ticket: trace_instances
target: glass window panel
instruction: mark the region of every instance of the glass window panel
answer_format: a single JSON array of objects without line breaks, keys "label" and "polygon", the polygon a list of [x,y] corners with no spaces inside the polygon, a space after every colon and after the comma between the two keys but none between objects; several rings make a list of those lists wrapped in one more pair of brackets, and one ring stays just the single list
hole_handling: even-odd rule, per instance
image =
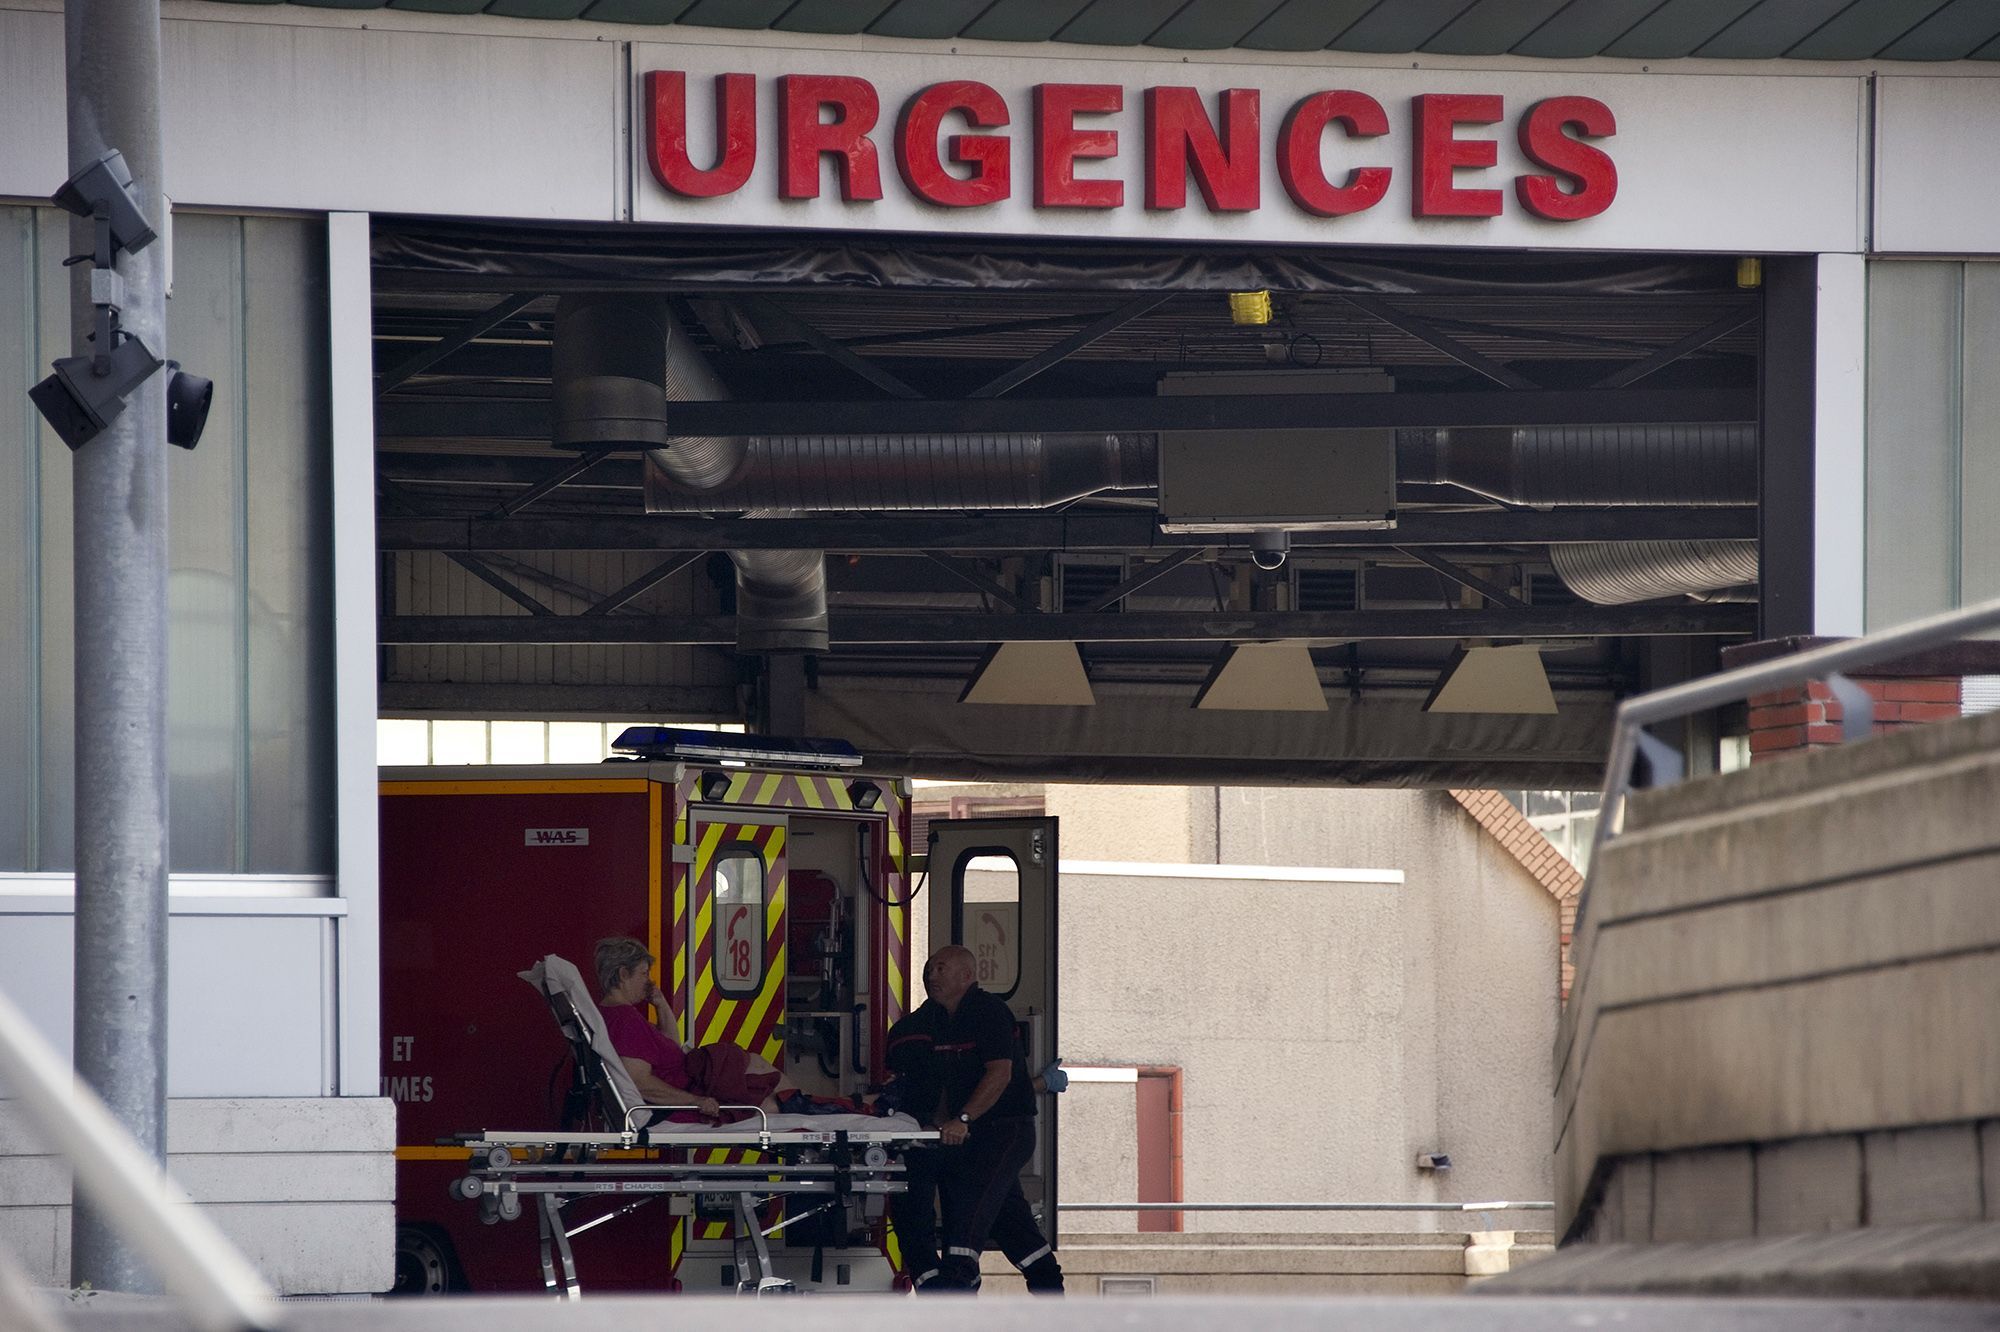
[{"label": "glass window panel", "polygon": [[493,721],[490,730],[491,759],[494,764],[541,764],[547,761],[547,728],[544,723],[533,721]]},{"label": "glass window panel", "polygon": [[552,763],[598,763],[607,756],[604,724],[596,722],[551,722],[548,726],[548,761]]},{"label": "glass window panel", "polygon": [[[0,824],[0,870],[34,870],[39,768],[39,608],[36,583],[40,559],[39,482],[40,449],[32,445],[38,429],[26,388],[47,372],[40,367],[36,302],[25,299],[0,302],[0,419],[17,426],[28,447],[0,447],[0,757]],[[30,292],[37,263],[34,211],[27,208],[0,208],[0,293]]]},{"label": "glass window panel", "polygon": [[450,720],[436,720],[431,723],[432,762],[439,765],[484,764],[488,762],[487,723],[482,721]]},{"label": "glass window panel", "polygon": [[176,358],[218,381],[200,447],[170,459],[168,611],[168,742],[170,845],[174,869],[219,872],[241,871],[247,858],[248,771],[244,760],[248,706],[245,657],[249,629],[243,576],[246,534],[242,225],[237,217],[181,214],[174,219],[175,298],[167,303],[167,341]]},{"label": "glass window panel", "polygon": [[1003,853],[977,856],[966,862],[956,886],[960,910],[961,940],[974,955],[976,980],[985,990],[1002,997],[1010,996],[1018,985],[1020,969],[1020,871],[1013,856]]},{"label": "glass window panel", "polygon": [[385,766],[421,766],[429,763],[429,722],[419,719],[379,719],[377,727],[378,749],[378,764]]},{"label": "glass window panel", "polygon": [[753,849],[727,852],[716,861],[710,937],[714,938],[714,972],[719,992],[737,997],[755,995],[762,986],[765,967],[765,866],[760,854]]},{"label": "glass window panel", "polygon": [[[304,219],[248,218],[241,223],[241,289],[234,318],[241,322],[242,369],[213,374],[220,393],[240,391],[242,398],[241,467],[245,499],[239,610],[244,630],[247,752],[238,759],[247,789],[247,871],[259,873],[324,873],[336,868],[332,582],[333,556],[324,222]],[[200,447],[212,447],[213,416]]]}]

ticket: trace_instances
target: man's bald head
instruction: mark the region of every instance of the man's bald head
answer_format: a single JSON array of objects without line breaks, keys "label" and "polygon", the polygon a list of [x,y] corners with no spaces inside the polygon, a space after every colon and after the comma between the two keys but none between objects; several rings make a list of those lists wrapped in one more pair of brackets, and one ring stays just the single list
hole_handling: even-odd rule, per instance
[{"label": "man's bald head", "polygon": [[949,1008],[955,1008],[958,1001],[972,986],[976,977],[976,964],[970,949],[957,945],[948,945],[933,952],[925,969],[926,984],[930,996]]}]

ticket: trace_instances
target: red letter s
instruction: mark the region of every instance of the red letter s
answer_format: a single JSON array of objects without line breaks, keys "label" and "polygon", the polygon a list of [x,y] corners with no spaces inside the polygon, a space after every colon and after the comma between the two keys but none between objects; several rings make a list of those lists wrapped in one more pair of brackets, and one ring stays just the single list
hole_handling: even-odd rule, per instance
[{"label": "red letter s", "polygon": [[[1529,174],[1516,178],[1516,196],[1533,215],[1556,221],[1573,221],[1601,214],[1614,200],[1617,188],[1616,166],[1606,152],[1579,141],[1580,137],[1603,138],[1616,134],[1615,118],[1609,108],[1596,99],[1578,96],[1548,98],[1531,107],[1518,125],[1518,140],[1528,159],[1575,182],[1575,189],[1566,192],[1558,175]],[[1573,126],[1579,132],[1576,138],[1564,132]]]}]

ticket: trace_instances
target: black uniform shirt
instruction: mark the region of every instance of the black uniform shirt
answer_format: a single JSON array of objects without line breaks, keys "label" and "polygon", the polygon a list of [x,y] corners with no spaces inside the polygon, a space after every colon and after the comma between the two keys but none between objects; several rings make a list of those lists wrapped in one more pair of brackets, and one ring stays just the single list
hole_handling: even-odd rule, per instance
[{"label": "black uniform shirt", "polygon": [[1036,1100],[1011,1011],[1003,1001],[974,984],[959,1002],[956,1012],[946,1016],[938,1036],[937,1049],[943,1064],[945,1079],[945,1109],[947,1119],[957,1117],[982,1079],[987,1062],[1004,1059],[1011,1061],[1011,1076],[1005,1090],[981,1118],[1029,1118],[1036,1114]]},{"label": "black uniform shirt", "polygon": [[947,1014],[935,1000],[929,1000],[893,1025],[886,1035],[885,1066],[895,1077],[891,1099],[896,1108],[925,1124],[935,1123],[943,1092],[943,1068],[935,1046]]}]

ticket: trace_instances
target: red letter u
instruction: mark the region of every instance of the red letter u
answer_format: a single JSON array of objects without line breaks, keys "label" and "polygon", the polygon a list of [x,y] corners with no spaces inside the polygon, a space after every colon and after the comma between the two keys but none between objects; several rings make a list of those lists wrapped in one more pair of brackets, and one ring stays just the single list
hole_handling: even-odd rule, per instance
[{"label": "red letter u", "polygon": [[749,179],[756,161],[755,76],[739,72],[715,77],[717,160],[713,169],[699,169],[692,164],[687,140],[686,75],[683,71],[652,71],[647,74],[649,159],[654,177],[669,191],[686,197],[707,198],[731,194]]}]

